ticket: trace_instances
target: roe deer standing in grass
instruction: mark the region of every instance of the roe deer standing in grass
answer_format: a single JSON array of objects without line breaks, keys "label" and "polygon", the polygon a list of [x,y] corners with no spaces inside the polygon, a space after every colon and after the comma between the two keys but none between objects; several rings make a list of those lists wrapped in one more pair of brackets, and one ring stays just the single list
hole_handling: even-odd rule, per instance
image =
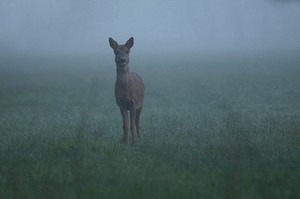
[{"label": "roe deer standing in grass", "polygon": [[136,128],[138,137],[140,136],[140,132],[139,121],[143,105],[144,93],[144,85],[143,81],[139,75],[135,73],[129,71],[129,56],[130,50],[134,43],[133,36],[123,45],[119,45],[116,41],[109,37],[109,43],[111,47],[114,51],[117,74],[117,78],[115,84],[115,96],[116,102],[120,108],[123,120],[124,140],[125,143],[129,143],[128,142],[129,120],[127,111],[131,112],[130,113],[130,129],[132,137],[132,143],[134,143],[134,129],[136,125]]}]

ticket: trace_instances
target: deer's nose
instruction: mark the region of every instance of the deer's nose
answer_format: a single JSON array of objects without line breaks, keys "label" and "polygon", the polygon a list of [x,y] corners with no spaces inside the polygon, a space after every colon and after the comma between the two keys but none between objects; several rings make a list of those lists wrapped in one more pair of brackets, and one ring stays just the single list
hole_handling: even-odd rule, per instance
[{"label": "deer's nose", "polygon": [[125,58],[120,58],[120,63],[125,64],[127,62]]}]

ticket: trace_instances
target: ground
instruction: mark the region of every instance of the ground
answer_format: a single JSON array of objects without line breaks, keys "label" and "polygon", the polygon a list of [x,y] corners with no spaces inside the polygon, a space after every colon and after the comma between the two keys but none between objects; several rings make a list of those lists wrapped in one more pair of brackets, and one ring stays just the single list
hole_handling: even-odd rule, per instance
[{"label": "ground", "polygon": [[121,116],[114,99],[114,83],[116,76],[113,55],[103,56],[8,56],[0,58],[0,198],[230,198],[300,198],[300,88],[300,58],[294,53],[225,53],[190,55],[186,54],[155,56],[131,55],[131,70],[141,74],[146,85],[145,103],[141,118],[141,138],[134,144],[125,145],[120,141],[123,137]]}]

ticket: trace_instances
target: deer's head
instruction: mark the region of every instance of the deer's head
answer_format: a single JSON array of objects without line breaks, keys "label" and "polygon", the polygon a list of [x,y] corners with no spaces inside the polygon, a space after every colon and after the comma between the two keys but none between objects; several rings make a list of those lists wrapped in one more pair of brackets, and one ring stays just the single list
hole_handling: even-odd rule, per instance
[{"label": "deer's head", "polygon": [[130,50],[134,43],[134,38],[132,37],[123,45],[119,45],[114,39],[110,38],[109,39],[109,43],[111,47],[114,51],[115,57],[115,61],[118,68],[124,68],[124,69],[128,66],[129,62],[129,58]]}]

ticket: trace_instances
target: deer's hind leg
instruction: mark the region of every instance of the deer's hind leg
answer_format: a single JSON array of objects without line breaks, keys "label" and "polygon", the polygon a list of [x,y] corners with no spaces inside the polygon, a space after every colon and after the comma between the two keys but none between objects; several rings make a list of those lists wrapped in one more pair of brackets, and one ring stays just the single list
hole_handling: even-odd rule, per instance
[{"label": "deer's hind leg", "polygon": [[140,120],[140,116],[143,106],[142,106],[136,110],[136,114],[135,123],[137,131],[137,136],[140,137],[140,125],[139,124]]},{"label": "deer's hind leg", "polygon": [[134,139],[134,130],[135,126],[136,114],[136,108],[135,110],[134,108],[130,110],[130,127],[132,138],[132,142],[133,144],[135,140]]}]

